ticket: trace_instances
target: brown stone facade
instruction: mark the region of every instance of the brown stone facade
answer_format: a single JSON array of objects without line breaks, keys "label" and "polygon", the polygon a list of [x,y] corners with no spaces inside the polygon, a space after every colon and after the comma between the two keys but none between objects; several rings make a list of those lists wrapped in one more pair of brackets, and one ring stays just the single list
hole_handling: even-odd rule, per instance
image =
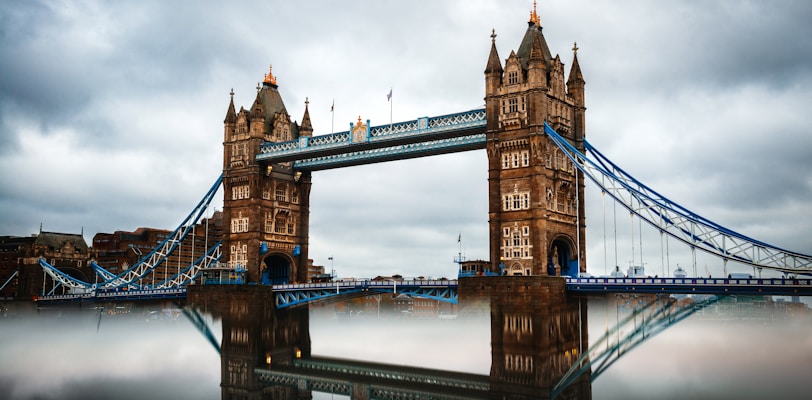
[{"label": "brown stone facade", "polygon": [[263,143],[288,141],[312,134],[307,104],[301,125],[291,120],[279,93],[275,78],[269,72],[249,111],[243,108],[235,112],[233,94],[224,123],[224,160],[223,169],[224,209],[223,214],[224,226],[222,263],[230,267],[247,268],[247,282],[272,284],[307,281],[308,268],[309,204],[311,177],[308,171],[294,171],[291,163],[263,164],[255,160]]},{"label": "brown stone facade", "polygon": [[558,55],[552,57],[538,21],[531,20],[517,52],[512,50],[503,67],[496,48],[494,36],[485,74],[486,84],[487,147],[489,178],[489,224],[491,269],[510,275],[573,275],[586,270],[585,253],[584,187],[583,176],[566,156],[544,133],[544,122],[548,124],[577,148],[583,151],[585,130],[584,81],[575,54],[567,82],[564,76],[564,66]]}]

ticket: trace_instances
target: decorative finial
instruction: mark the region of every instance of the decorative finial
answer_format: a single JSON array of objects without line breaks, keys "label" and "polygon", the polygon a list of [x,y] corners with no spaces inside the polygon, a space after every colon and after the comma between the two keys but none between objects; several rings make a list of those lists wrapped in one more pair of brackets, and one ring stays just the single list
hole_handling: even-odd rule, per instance
[{"label": "decorative finial", "polygon": [[540,18],[537,13],[537,2],[534,0],[533,5],[533,10],[530,14],[530,21],[528,22],[531,22],[540,27]]},{"label": "decorative finial", "polygon": [[492,42],[495,43],[495,39],[497,35],[495,33],[495,29],[496,28],[492,29],[492,34],[489,36],[492,38]]},{"label": "decorative finial", "polygon": [[362,124],[362,120],[360,114],[358,117],[358,125],[361,125]]},{"label": "decorative finial", "polygon": [[233,88],[232,87],[229,94],[233,102],[233,98],[235,94],[235,93]]},{"label": "decorative finial", "polygon": [[572,49],[575,55],[577,55],[577,51],[580,49],[577,47],[577,42],[574,42],[574,45]]},{"label": "decorative finial", "polygon": [[258,81],[256,88],[256,89],[258,93],[261,89],[261,85]]},{"label": "decorative finial", "polygon": [[277,85],[277,82],[276,77],[273,76],[272,69],[272,65],[270,65],[269,69],[269,73],[264,75],[264,82],[267,83],[274,85]]},{"label": "decorative finial", "polygon": [[307,96],[305,102],[306,108],[307,108],[309,104],[309,99]]}]

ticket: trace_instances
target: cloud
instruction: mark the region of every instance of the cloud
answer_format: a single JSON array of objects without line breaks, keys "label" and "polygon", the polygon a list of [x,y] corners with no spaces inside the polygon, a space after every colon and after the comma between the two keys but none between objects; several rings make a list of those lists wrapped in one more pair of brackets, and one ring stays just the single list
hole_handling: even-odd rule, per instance
[{"label": "cloud", "polygon": [[[1,235],[28,235],[43,223],[44,230],[93,233],[149,227],[173,229],[212,184],[222,167],[222,123],[233,87],[236,106],[251,107],[257,83],[272,63],[289,113],[300,121],[307,97],[316,135],[344,130],[359,117],[376,125],[402,120],[469,110],[484,105],[484,71],[493,28],[501,58],[517,47],[526,28],[528,1],[511,1],[338,3],[319,1],[302,3],[246,2],[198,5],[146,1],[130,4],[28,2],[0,10],[0,126],[0,205],[4,210]],[[812,254],[809,196],[812,185],[805,172],[812,169],[805,150],[812,147],[809,112],[812,57],[809,43],[811,7],[804,2],[727,4],[569,1],[540,4],[539,12],[549,46],[570,68],[572,42],[579,42],[579,61],[586,80],[587,138],[606,155],[660,193],[723,225],[769,243]],[[408,275],[452,275],[460,232],[468,258],[488,258],[487,175],[484,152],[468,153],[318,172],[313,177],[310,254],[319,265],[333,255],[341,276],[377,275],[378,271]],[[589,264],[602,271],[603,245],[591,241],[602,235],[602,210],[593,202],[588,205]],[[659,236],[654,234],[647,258],[658,259]],[[392,103],[384,97],[392,89]]]}]

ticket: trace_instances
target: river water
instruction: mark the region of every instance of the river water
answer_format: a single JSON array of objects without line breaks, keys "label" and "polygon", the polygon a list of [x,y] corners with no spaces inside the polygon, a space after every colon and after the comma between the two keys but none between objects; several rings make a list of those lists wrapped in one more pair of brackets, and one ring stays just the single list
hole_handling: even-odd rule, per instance
[{"label": "river water", "polygon": [[[441,316],[422,317],[385,309],[381,312],[359,312],[345,305],[330,305],[279,312],[263,304],[235,300],[229,304],[127,303],[48,306],[29,303],[5,303],[0,320],[0,399],[250,399],[281,398],[345,399],[349,396],[308,389],[303,382],[354,381],[355,398],[386,393],[392,398],[549,398],[552,388],[575,361],[621,321],[631,318],[625,327],[603,339],[606,343],[627,338],[635,331],[654,333],[655,325],[641,322],[674,301],[612,295],[604,297],[578,298],[547,307],[508,307],[496,304],[460,305],[457,309],[444,308]],[[596,364],[567,387],[558,398],[613,399],[808,399],[812,390],[812,316],[805,304],[759,298],[726,298],[700,310],[629,349],[595,377]],[[376,372],[385,378],[357,378],[319,372],[315,366],[334,365]],[[403,374],[436,376],[441,384],[418,384],[401,381]],[[487,390],[454,389],[441,382],[474,382]],[[652,302],[660,304],[637,314],[633,312]],[[291,386],[290,377],[308,377]]]}]

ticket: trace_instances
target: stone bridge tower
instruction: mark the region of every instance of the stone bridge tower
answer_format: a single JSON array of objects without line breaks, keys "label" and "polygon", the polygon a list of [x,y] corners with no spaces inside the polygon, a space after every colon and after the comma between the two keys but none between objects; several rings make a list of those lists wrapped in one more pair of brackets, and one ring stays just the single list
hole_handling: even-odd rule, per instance
[{"label": "stone bridge tower", "polygon": [[584,150],[585,120],[584,81],[577,59],[577,46],[573,47],[574,56],[567,81],[564,74],[564,65],[558,55],[552,56],[542,32],[540,21],[534,6],[526,32],[517,52],[512,50],[503,67],[496,48],[494,32],[489,57],[485,71],[486,90],[487,144],[489,178],[489,223],[491,268],[509,275],[573,275],[586,270],[583,176],[544,133],[544,121],[579,149]]},{"label": "stone bridge tower", "polygon": [[257,90],[257,95],[250,110],[235,111],[233,95],[224,121],[224,147],[223,170],[224,208],[223,262],[230,266],[247,268],[247,281],[253,283],[274,284],[306,281],[307,272],[309,224],[309,201],[311,177],[308,171],[294,171],[291,163],[260,164],[255,159],[263,143],[294,140],[304,136],[311,136],[313,131],[310,120],[307,100],[301,124],[291,120],[280,95],[276,79],[270,70]]}]

